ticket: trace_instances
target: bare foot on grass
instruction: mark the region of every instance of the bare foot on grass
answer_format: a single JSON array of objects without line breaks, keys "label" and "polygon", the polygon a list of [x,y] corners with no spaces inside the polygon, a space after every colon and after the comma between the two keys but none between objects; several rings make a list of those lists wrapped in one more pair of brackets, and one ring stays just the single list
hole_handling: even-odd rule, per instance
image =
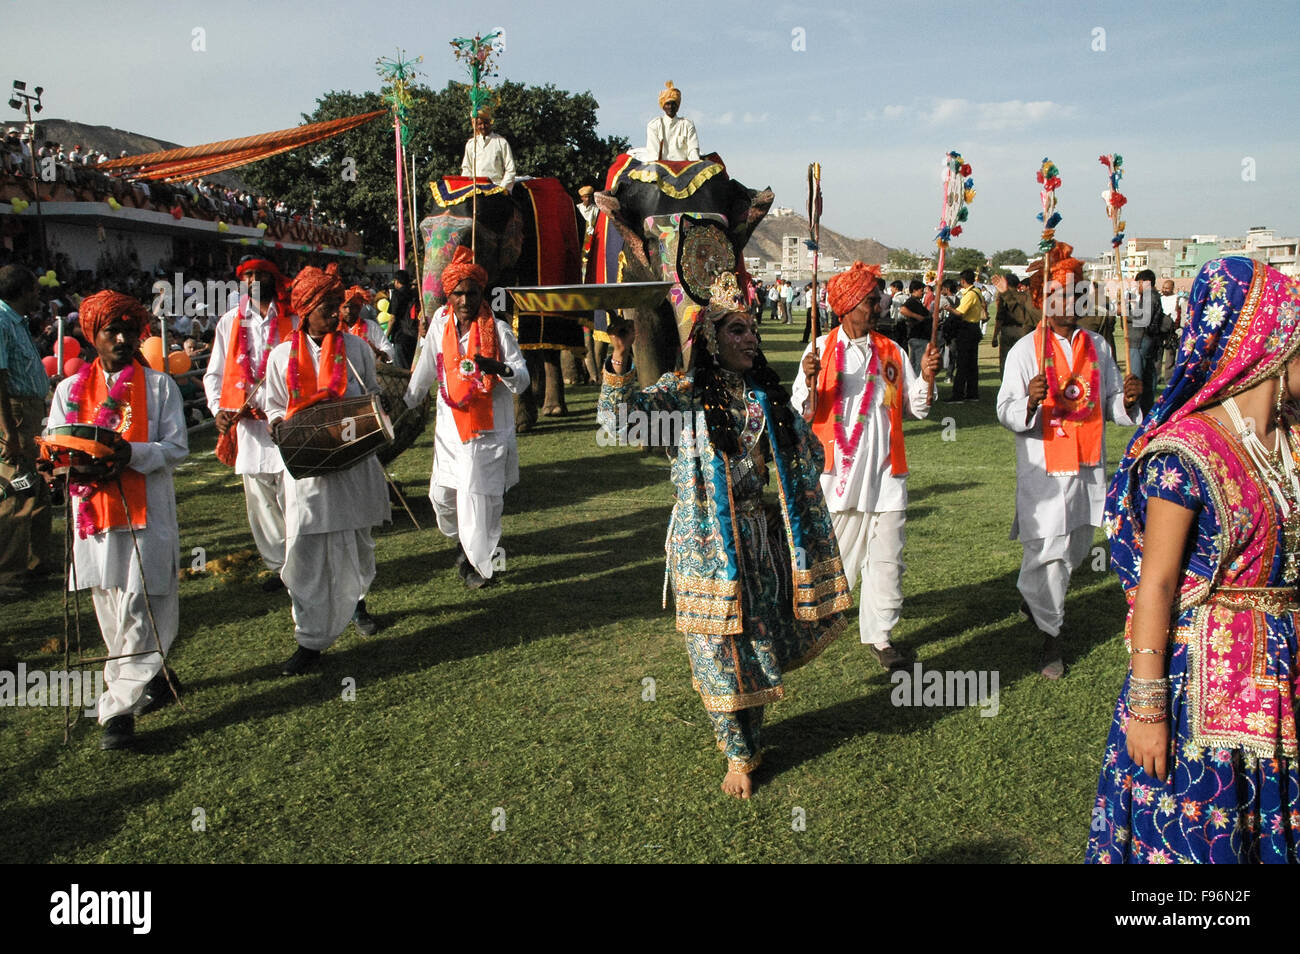
[{"label": "bare foot on grass", "polygon": [[728,770],[722,783],[722,790],[727,794],[737,798],[749,799],[752,792],[751,774]]}]

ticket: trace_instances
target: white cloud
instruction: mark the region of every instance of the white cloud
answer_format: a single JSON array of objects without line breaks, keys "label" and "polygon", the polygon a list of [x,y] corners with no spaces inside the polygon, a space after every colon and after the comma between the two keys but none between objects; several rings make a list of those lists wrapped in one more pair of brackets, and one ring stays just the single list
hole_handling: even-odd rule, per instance
[{"label": "white cloud", "polygon": [[1075,114],[1075,107],[1048,101],[1032,101],[1012,100],[976,103],[960,98],[935,99],[932,109],[923,115],[924,121],[933,126],[956,124],[981,132],[997,132],[1021,129],[1045,120],[1069,118]]},{"label": "white cloud", "polygon": [[712,123],[716,125],[729,125],[733,124],[735,120],[735,116],[734,112],[729,110],[718,117]]},{"label": "white cloud", "polygon": [[770,114],[767,112],[757,114],[747,111],[743,115],[742,122],[746,124],[762,124],[768,122]]},{"label": "white cloud", "polygon": [[908,111],[907,107],[902,105],[886,105],[882,111],[883,118],[892,120],[897,119],[901,119]]}]

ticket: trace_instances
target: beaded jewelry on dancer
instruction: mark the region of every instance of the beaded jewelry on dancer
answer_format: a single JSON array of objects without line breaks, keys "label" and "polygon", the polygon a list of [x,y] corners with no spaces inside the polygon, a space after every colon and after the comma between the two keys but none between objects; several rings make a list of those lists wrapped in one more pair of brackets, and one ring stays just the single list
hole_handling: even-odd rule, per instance
[{"label": "beaded jewelry on dancer", "polygon": [[1283,522],[1285,579],[1293,582],[1300,573],[1300,478],[1297,474],[1291,443],[1286,428],[1280,421],[1281,409],[1280,397],[1285,386],[1285,369],[1279,383],[1277,409],[1279,420],[1274,432],[1275,444],[1271,452],[1264,446],[1252,424],[1248,426],[1241,415],[1234,397],[1226,399],[1223,405],[1237,433],[1238,439],[1257,469],[1279,509]]},{"label": "beaded jewelry on dancer", "polygon": [[722,271],[710,287],[710,296],[708,304],[699,312],[696,321],[709,353],[716,358],[718,354],[715,323],[729,314],[738,312],[745,313],[747,308],[735,274],[729,271]]},{"label": "beaded jewelry on dancer", "polygon": [[[1131,675],[1127,697],[1130,718],[1145,724],[1157,724],[1167,719],[1169,704],[1169,680],[1167,676],[1156,679],[1144,679]],[[1155,711],[1141,713],[1133,711],[1135,706]]]}]

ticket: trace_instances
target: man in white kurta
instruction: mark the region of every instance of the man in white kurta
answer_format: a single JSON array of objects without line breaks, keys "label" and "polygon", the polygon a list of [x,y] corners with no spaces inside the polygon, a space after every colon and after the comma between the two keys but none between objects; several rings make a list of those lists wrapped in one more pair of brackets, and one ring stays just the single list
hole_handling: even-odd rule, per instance
[{"label": "man in white kurta", "polygon": [[669,81],[660,95],[659,100],[663,113],[647,123],[647,144],[645,148],[646,161],[667,160],[673,161],[696,160],[701,159],[697,131],[692,121],[678,115],[681,101],[681,92]]},{"label": "man in white kurta", "polygon": [[[241,296],[236,306],[220,317],[203,381],[209,411],[217,418],[219,427],[242,407],[248,393],[239,386],[246,383],[241,366],[230,366],[231,343],[237,332],[237,322],[243,325],[247,364],[253,384],[268,352],[285,338],[283,332],[297,327],[297,317],[280,321],[287,296],[277,299],[278,283],[288,279],[255,261],[242,263],[236,275],[253,285],[259,283],[255,302],[246,294]],[[243,481],[248,521],[255,544],[266,567],[275,574],[262,588],[269,590],[280,588],[278,575],[284,563],[285,533],[284,468],[279,450],[270,437],[266,420],[244,415],[237,421],[237,454],[233,470]],[[253,405],[262,416],[266,410],[265,386],[254,395]]]},{"label": "man in white kurta", "polygon": [[[414,408],[432,388],[438,388],[434,458],[429,494],[441,533],[459,541],[461,552],[477,579],[467,575],[467,585],[480,585],[493,577],[493,556],[499,546],[505,492],[519,482],[519,471],[513,397],[529,386],[531,376],[510,325],[498,318],[494,320],[499,348],[499,360],[511,371],[510,375],[497,377],[491,393],[493,428],[462,442],[453,412],[439,383],[437,360],[448,322],[457,320],[453,313],[456,287],[476,280],[467,278],[449,290],[449,303],[435,312],[414,367],[404,400]],[[467,331],[458,338],[459,355],[444,356],[444,362],[457,360],[467,354],[472,323],[463,321]],[[445,282],[455,262],[444,271]]]},{"label": "man in white kurta", "polygon": [[479,115],[472,120],[473,134],[466,144],[463,157],[461,175],[488,178],[507,192],[512,190],[516,175],[515,162],[510,145],[504,137],[491,131],[493,119],[486,108],[480,108]]},{"label": "man in white kurta", "polygon": [[[820,478],[850,590],[863,580],[859,604],[860,638],[887,669],[903,664],[903,657],[892,645],[892,632],[899,621],[903,599],[901,584],[907,498],[907,473],[895,474],[891,459],[891,409],[885,404],[889,375],[900,390],[903,417],[922,419],[928,415],[939,355],[930,348],[922,362],[924,377],[915,376],[906,357],[891,340],[871,336],[882,291],[880,280],[858,262],[841,278],[833,279],[828,294],[842,324],[834,333],[835,351],[843,347],[844,370],[837,376],[846,438],[853,434],[868,384],[868,367],[874,366],[870,407],[856,446],[849,450],[836,437],[826,459],[833,467]],[[800,369],[814,368],[814,382],[823,364],[838,360],[826,347],[830,334],[818,337],[804,352]],[[796,413],[805,413],[810,393],[805,372],[798,374],[790,392]],[[819,393],[816,400],[833,405],[834,393]]]},{"label": "man in white kurta", "polygon": [[[172,378],[138,364],[130,388],[139,387],[142,370],[148,413],[148,441],[130,441],[130,456],[126,468],[145,475],[146,524],[132,535],[130,527],[104,529],[85,537],[73,532],[73,568],[68,577],[68,590],[89,588],[109,658],[104,667],[105,691],[98,697],[98,721],[106,727],[111,719],[125,724],[123,742],[133,733],[132,716],[151,701],[146,690],[163,669],[163,657],[177,636],[179,616],[178,583],[179,563],[179,535],[172,471],[189,453],[182,397]],[[62,380],[55,392],[48,421],[49,429],[68,423],[70,394],[77,376]],[[95,321],[103,306],[127,297],[103,291],[84,300],[81,310],[82,328],[93,342],[98,335],[86,323]],[[109,392],[124,372],[108,373],[98,366],[92,373],[102,373]],[[96,408],[83,409],[78,421],[94,422]],[[140,326],[147,320],[147,312],[137,303]],[[104,748],[121,747],[110,743],[106,732]]]},{"label": "man in white kurta", "polygon": [[[1010,538],[1021,541],[1024,553],[1017,586],[1024,600],[1022,610],[1045,635],[1042,674],[1054,680],[1064,673],[1060,638],[1070,577],[1090,551],[1095,529],[1101,525],[1107,488],[1104,425],[1100,459],[1094,467],[1081,464],[1073,474],[1048,474],[1043,438],[1041,405],[1047,388],[1037,336],[1027,332],[1008,353],[996,407],[999,421],[1016,435],[1016,503]],[[1072,355],[1076,335],[1090,335],[1098,360],[1103,418],[1130,427],[1140,423],[1142,415],[1136,402],[1142,386],[1139,380],[1131,375],[1123,381],[1112,354],[1102,336],[1078,327],[1074,313],[1060,317],[1060,293],[1048,297],[1048,322],[1065,355]]]},{"label": "man in white kurta", "polygon": [[[375,577],[376,569],[371,527],[388,521],[391,514],[383,472],[374,454],[345,470],[300,480],[285,472],[285,497],[286,551],[281,576],[291,598],[297,645],[316,654],[331,646],[358,612],[364,612],[364,600]],[[365,341],[354,335],[341,332],[349,365],[345,398],[378,392],[373,352]],[[289,398],[286,374],[291,352],[291,341],[274,348],[267,369],[267,415],[272,428],[287,415]],[[320,345],[308,334],[302,334],[303,343],[309,350],[314,368],[319,366]]]}]

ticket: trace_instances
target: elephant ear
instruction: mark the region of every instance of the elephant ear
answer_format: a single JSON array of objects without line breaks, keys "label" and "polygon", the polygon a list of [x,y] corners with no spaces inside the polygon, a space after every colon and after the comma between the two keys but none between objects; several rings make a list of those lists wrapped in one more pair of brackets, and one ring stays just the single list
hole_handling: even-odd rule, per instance
[{"label": "elephant ear", "polygon": [[719,223],[682,215],[679,227],[680,231],[677,250],[676,270],[681,286],[688,297],[700,305],[708,305],[711,287],[722,271],[736,271],[736,252],[724,228]]}]

